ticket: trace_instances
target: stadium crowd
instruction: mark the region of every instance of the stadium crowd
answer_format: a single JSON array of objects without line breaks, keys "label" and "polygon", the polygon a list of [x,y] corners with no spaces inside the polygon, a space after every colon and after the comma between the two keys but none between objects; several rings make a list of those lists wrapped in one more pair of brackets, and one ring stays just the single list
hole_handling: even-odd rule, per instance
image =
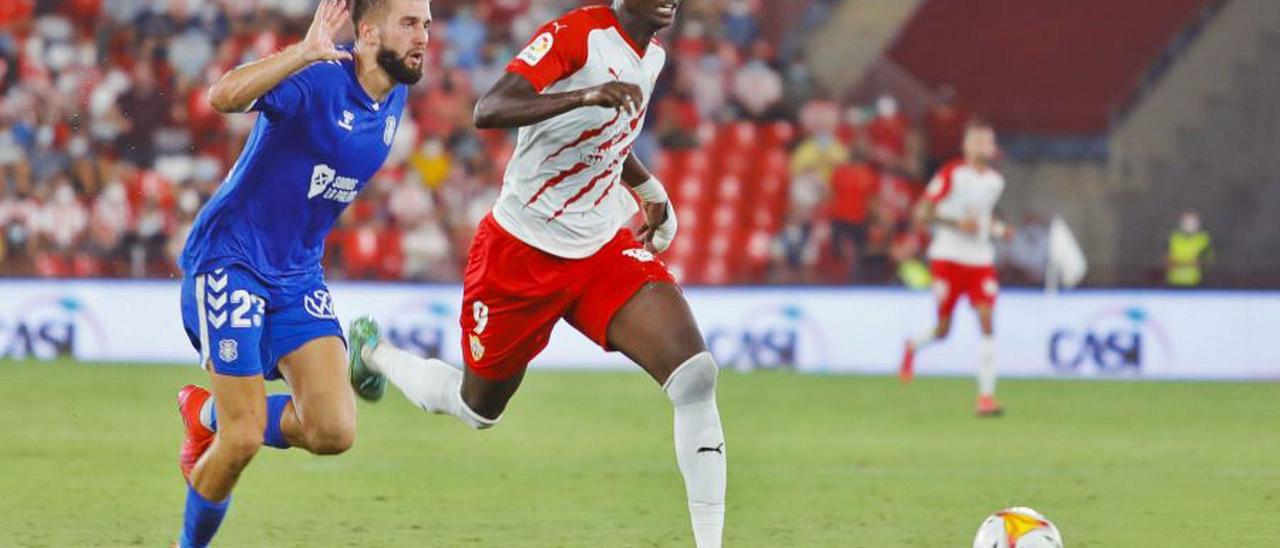
[{"label": "stadium crowd", "polygon": [[[208,86],[234,65],[272,53],[297,39],[309,21],[314,0],[66,0],[16,0],[0,11],[0,275],[52,277],[170,277],[194,215],[218,185],[254,122],[253,114],[220,115],[204,99]],[[810,0],[801,14],[780,27],[763,0],[716,0],[683,6],[680,24],[662,38],[671,55],[636,153],[661,173],[665,154],[700,147],[719,125],[744,122],[790,125],[787,211],[769,246],[770,264],[756,282],[920,283],[920,258],[927,234],[911,222],[910,209],[922,190],[924,174],[955,154],[969,113],[945,100],[921,120],[909,120],[888,95],[867,106],[829,99],[812,78],[796,39],[821,21],[834,0]],[[427,78],[415,87],[387,164],[347,212],[328,243],[327,270],[333,278],[457,281],[474,226],[494,202],[515,139],[511,132],[474,130],[470,118],[475,98],[494,82],[538,25],[583,2],[519,0],[436,0]],[[1026,253],[1039,253],[1034,240]]]}]

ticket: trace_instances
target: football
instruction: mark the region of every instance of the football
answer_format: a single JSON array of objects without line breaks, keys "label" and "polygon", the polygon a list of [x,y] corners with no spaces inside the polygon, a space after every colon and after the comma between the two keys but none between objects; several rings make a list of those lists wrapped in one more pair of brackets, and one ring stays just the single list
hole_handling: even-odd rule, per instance
[{"label": "football", "polygon": [[1024,507],[1014,507],[999,511],[985,519],[979,528],[973,543],[973,548],[1062,548],[1064,544],[1062,537],[1055,525],[1037,511]]}]

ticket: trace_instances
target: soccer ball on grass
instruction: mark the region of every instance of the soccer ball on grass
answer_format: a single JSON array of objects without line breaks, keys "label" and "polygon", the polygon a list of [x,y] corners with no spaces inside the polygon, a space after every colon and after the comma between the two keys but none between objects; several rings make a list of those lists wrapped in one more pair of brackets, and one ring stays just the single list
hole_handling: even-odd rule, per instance
[{"label": "soccer ball on grass", "polygon": [[1055,525],[1038,512],[1030,508],[1022,507],[1015,507],[1002,510],[988,517],[979,528],[973,543],[973,548],[1062,548],[1064,544],[1061,535]]}]

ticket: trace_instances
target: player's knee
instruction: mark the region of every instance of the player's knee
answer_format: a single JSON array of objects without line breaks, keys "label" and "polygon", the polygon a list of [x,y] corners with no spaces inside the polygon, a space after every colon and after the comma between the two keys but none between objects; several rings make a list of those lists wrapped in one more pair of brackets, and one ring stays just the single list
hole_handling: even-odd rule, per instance
[{"label": "player's knee", "polygon": [[319,455],[334,455],[344,453],[354,446],[356,435],[356,429],[354,421],[334,421],[327,424],[322,424],[308,432],[308,445],[312,453]]},{"label": "player's knee", "polygon": [[710,352],[703,351],[688,359],[670,375],[663,387],[673,405],[678,406],[700,403],[714,399],[718,367]]},{"label": "player's knee", "polygon": [[228,428],[224,424],[218,435],[218,444],[222,452],[227,456],[231,467],[242,470],[254,457],[263,445],[263,433],[261,429],[241,428]]}]

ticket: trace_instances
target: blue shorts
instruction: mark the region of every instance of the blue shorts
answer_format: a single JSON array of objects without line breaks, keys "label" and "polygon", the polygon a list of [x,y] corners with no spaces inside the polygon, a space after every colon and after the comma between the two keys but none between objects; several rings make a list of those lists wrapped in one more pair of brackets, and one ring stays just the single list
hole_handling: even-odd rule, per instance
[{"label": "blue shorts", "polygon": [[321,274],[306,276],[284,288],[264,283],[247,268],[236,264],[204,273],[184,276],[181,295],[181,309],[184,327],[193,346],[199,352],[202,367],[211,367],[218,374],[242,377],[260,375],[269,380],[279,379],[278,361],[307,342],[325,336],[344,337],[328,289]]}]

